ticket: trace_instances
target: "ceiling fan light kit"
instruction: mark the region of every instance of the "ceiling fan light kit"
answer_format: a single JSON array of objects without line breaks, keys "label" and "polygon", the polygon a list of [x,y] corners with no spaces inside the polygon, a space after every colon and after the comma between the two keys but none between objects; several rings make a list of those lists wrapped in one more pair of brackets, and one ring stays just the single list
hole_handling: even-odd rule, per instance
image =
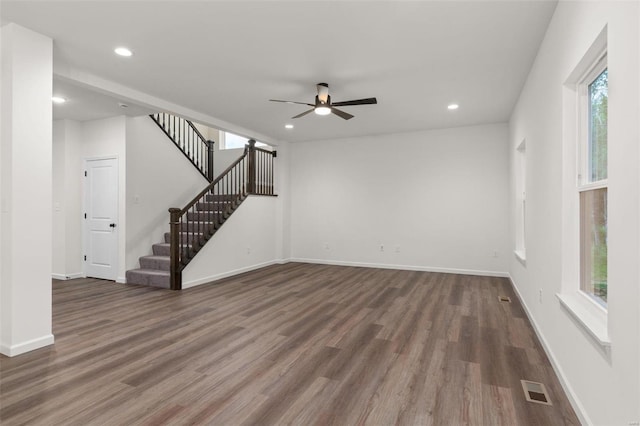
[{"label": "ceiling fan light kit", "polygon": [[320,115],[329,115],[331,112],[331,108],[330,108],[326,106],[318,106],[314,108],[314,110],[315,114]]},{"label": "ceiling fan light kit", "polygon": [[291,118],[296,119],[313,112],[318,115],[328,115],[332,113],[346,120],[353,118],[354,116],[336,108],[336,106],[350,106],[372,104],[377,104],[376,97],[331,103],[331,98],[329,94],[329,87],[327,83],[317,83],[317,93],[314,104],[306,103],[302,102],[270,99],[269,101],[285,103],[306,105],[313,108]]}]

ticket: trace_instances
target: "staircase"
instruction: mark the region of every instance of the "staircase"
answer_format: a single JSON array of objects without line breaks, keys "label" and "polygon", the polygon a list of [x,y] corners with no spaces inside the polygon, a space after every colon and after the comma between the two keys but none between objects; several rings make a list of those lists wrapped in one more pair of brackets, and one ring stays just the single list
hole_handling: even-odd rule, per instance
[{"label": "staircase", "polygon": [[[255,140],[250,140],[242,155],[198,194],[183,209],[169,208],[170,232],[165,233],[163,242],[152,245],[152,255],[140,257],[140,268],[126,271],[127,283],[179,290],[182,288],[182,271],[187,265],[249,195],[274,195],[273,186],[273,160],[278,153],[255,147]],[[213,174],[213,141],[206,141],[204,145],[195,139],[185,142],[179,137],[193,133],[184,129],[192,122],[166,114],[156,114],[151,117],[191,162],[207,178]],[[205,139],[196,131],[202,141]],[[202,150],[205,145],[207,150]]]}]

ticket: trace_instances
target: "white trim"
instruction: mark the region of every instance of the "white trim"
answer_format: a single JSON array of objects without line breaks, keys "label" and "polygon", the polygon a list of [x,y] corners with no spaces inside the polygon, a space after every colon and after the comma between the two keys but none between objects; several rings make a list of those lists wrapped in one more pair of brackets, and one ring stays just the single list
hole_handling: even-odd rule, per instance
[{"label": "white trim", "polygon": [[290,262],[309,263],[342,266],[347,266],[371,268],[404,270],[415,271],[431,272],[446,273],[466,275],[484,276],[499,277],[509,277],[508,272],[478,270],[447,268],[424,266],[403,265],[389,264],[383,264],[359,262],[343,261],[323,259],[291,258]]},{"label": "white trim", "polygon": [[49,334],[44,336],[24,342],[19,344],[13,345],[0,344],[0,353],[10,357],[16,356],[28,352],[47,346],[54,344],[54,334]]},{"label": "white trim", "polygon": [[64,274],[52,273],[52,279],[63,280],[70,280],[80,278],[86,278],[86,277],[83,272],[78,272],[76,273],[68,274]]},{"label": "white trim", "polygon": [[523,248],[522,250],[514,250],[514,254],[517,260],[525,267],[526,267],[526,252]]},{"label": "white trim", "polygon": [[590,191],[598,189],[608,188],[608,179],[598,181],[582,185],[577,187],[578,193]]},{"label": "white trim", "polygon": [[126,278],[127,277],[117,277],[115,281],[117,283],[125,284],[127,283]]},{"label": "white trim", "polygon": [[276,264],[281,264],[288,263],[288,260],[282,260],[274,260],[257,264],[225,272],[194,280],[185,282],[182,283],[182,290],[196,286],[213,282],[218,280],[258,269]]},{"label": "white trim", "polygon": [[512,277],[509,274],[509,277],[512,287],[522,306],[541,344],[564,391],[568,398],[571,405],[579,419],[581,424],[586,425],[593,425],[587,414],[587,413],[570,383],[567,379],[554,354],[530,311]]},{"label": "white trim", "polygon": [[320,264],[339,266],[347,266],[371,268],[404,270],[445,273],[480,276],[501,277],[508,278],[509,274],[505,272],[446,268],[415,266],[367,263],[357,262],[338,261],[321,259],[293,258],[287,259],[278,259],[249,266],[199,279],[186,282],[183,282],[182,287],[184,289],[208,283],[225,278],[276,264],[285,264],[290,262]]},{"label": "white trim", "polygon": [[115,97],[125,102],[131,102],[155,111],[165,111],[205,125],[209,127],[231,132],[242,136],[251,135],[256,139],[274,146],[278,146],[278,140],[249,129],[241,127],[217,118],[151,95],[141,91],[123,85],[114,81],[108,80],[80,69],[54,64],[53,71],[53,78],[72,83],[77,86],[91,89],[100,93]]},{"label": "white trim", "polygon": [[579,291],[574,293],[556,294],[562,306],[578,323],[599,345],[605,348],[611,346],[611,342],[608,332],[608,323],[607,312],[601,307],[591,300],[589,296],[583,292]]}]

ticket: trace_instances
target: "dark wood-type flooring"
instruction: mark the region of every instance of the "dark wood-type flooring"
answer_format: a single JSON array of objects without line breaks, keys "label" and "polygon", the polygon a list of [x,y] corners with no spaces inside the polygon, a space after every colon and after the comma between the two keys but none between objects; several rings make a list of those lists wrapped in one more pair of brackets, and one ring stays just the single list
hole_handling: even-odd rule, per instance
[{"label": "dark wood-type flooring", "polygon": [[[53,301],[55,345],[13,358],[0,358],[0,423],[4,426],[23,424],[54,425],[149,425],[172,424],[255,425],[466,425],[558,425],[579,423],[507,279],[433,273],[291,263],[271,267],[179,292],[87,279],[53,282]],[[553,406],[525,402],[520,379],[542,382],[548,387]],[[512,297],[512,304],[497,301],[500,294]]]}]

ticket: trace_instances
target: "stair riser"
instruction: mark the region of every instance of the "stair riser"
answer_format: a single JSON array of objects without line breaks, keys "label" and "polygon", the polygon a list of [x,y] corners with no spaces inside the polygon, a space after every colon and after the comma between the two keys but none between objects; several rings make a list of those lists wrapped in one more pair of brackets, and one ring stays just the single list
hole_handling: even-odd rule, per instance
[{"label": "stair riser", "polygon": [[[200,235],[191,233],[189,233],[181,232],[179,236],[179,240],[186,244],[190,244],[193,241],[203,236]],[[165,233],[165,242],[170,243],[170,233]]]},{"label": "stair riser", "polygon": [[191,221],[189,222],[185,222],[181,224],[181,230],[184,231],[194,232],[201,233],[210,233],[214,228],[214,223],[204,222]]},{"label": "stair riser", "polygon": [[214,222],[220,220],[225,214],[221,212],[199,211],[197,212],[187,212],[187,220],[192,221],[199,221]]},{"label": "stair riser", "polygon": [[[153,247],[153,253],[154,255],[163,256],[170,256],[170,245],[165,245],[169,243],[164,243],[166,244],[155,244]],[[189,252],[190,246],[186,246],[188,247],[184,247],[185,253],[185,254]]]},{"label": "stair riser", "polygon": [[154,255],[165,256],[170,256],[170,246],[161,244],[154,244],[152,247],[152,251]]},{"label": "stair riser", "polygon": [[240,197],[239,196],[238,194],[208,194],[204,197],[206,197],[206,201],[232,201]]},{"label": "stair riser", "polygon": [[197,202],[196,205],[196,210],[206,212],[210,211],[213,212],[223,212],[227,211],[235,205],[232,203],[225,203],[203,202]]},{"label": "stair riser", "polygon": [[170,288],[170,276],[162,276],[146,274],[143,272],[132,270],[126,272],[127,284],[132,284],[150,286],[158,287],[167,289]]},{"label": "stair riser", "polygon": [[142,269],[153,269],[165,271],[170,271],[170,259],[151,259],[143,257],[140,260],[140,265]]}]

